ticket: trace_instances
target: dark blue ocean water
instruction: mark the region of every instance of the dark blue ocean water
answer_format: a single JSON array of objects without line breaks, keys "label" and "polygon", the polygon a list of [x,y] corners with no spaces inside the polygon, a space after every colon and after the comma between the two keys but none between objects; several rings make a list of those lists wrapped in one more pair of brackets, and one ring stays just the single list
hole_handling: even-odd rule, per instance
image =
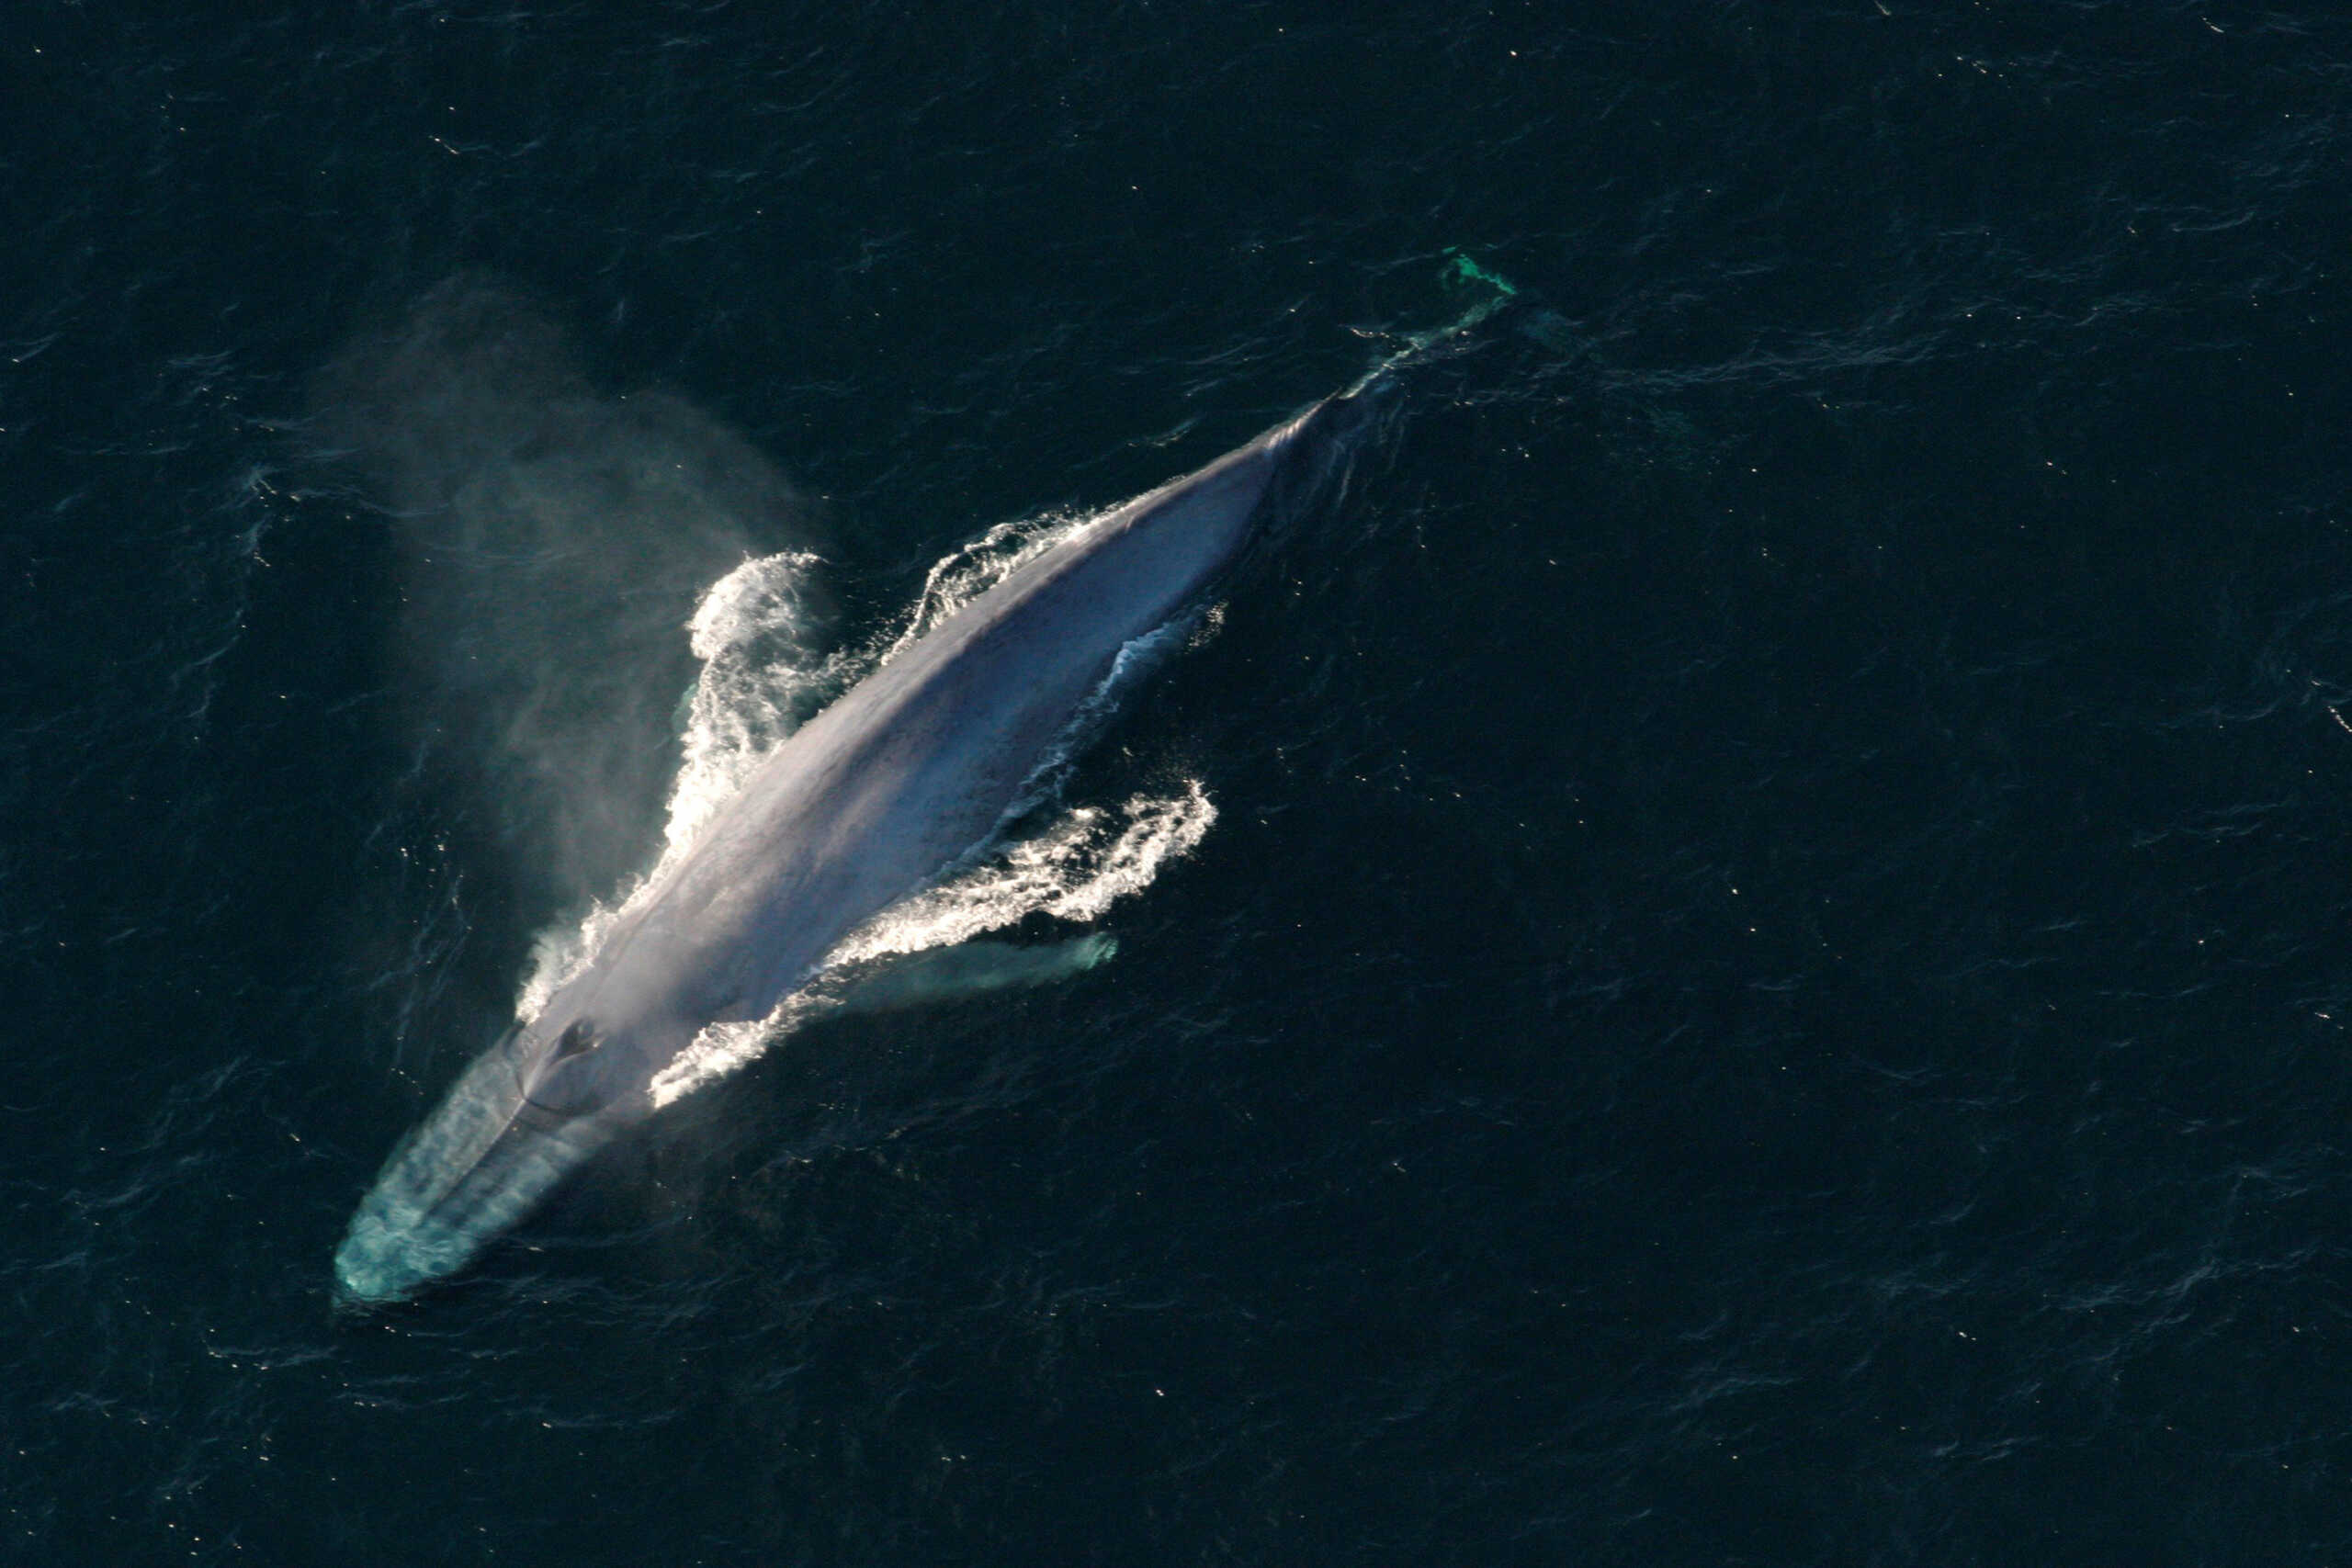
[{"label": "dark blue ocean water", "polygon": [[[30,2],[0,34],[0,1558],[28,1563],[2325,1564],[2352,1555],[2352,383],[2351,24],[2338,9],[2131,3],[872,6],[375,5],[225,8]],[[1033,916],[1023,940],[1114,935],[1116,961],[1057,986],[814,1024],[666,1118],[451,1286],[378,1314],[333,1310],[329,1256],[386,1152],[509,1016],[534,950],[658,840],[693,593],[747,550],[820,554],[819,652],[886,636],[937,559],[993,524],[1119,501],[1245,438],[1464,308],[1441,269],[1455,246],[1561,314],[1546,342],[1497,330],[1417,367],[1341,492],[1229,585],[1219,630],[1142,693],[1067,786],[1079,803],[1200,783],[1219,816],[1199,846],[1087,925]],[[435,338],[453,299],[496,322]]]}]

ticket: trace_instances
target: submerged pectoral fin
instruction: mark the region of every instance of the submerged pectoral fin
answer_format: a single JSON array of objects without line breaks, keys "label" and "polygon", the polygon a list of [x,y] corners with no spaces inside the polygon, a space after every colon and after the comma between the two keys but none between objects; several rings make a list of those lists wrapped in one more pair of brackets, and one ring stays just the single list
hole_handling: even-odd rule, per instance
[{"label": "submerged pectoral fin", "polygon": [[835,1009],[843,1012],[883,1012],[951,1001],[1001,990],[1045,986],[1095,968],[1116,954],[1116,939],[1102,932],[1056,943],[1032,946],[981,940],[872,961],[834,977]]}]

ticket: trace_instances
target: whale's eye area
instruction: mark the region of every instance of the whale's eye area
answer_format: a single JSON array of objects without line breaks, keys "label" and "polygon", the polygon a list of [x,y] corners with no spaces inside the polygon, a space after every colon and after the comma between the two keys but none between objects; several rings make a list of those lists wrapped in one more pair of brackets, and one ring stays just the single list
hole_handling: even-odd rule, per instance
[{"label": "whale's eye area", "polygon": [[560,1117],[575,1118],[594,1114],[606,1106],[622,1087],[610,1081],[613,1075],[587,1060],[607,1038],[596,1021],[582,1018],[571,1022],[525,1076],[522,1090],[526,1100]]},{"label": "whale's eye area", "polygon": [[584,1019],[576,1021],[563,1032],[548,1059],[549,1066],[594,1050],[601,1043],[602,1038],[593,1022]]}]

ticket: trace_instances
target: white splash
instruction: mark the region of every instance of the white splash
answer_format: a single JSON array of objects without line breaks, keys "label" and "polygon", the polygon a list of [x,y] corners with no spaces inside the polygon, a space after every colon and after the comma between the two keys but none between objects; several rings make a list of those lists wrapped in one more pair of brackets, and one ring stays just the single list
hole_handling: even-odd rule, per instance
[{"label": "white splash", "polygon": [[1093,519],[1090,514],[1047,513],[1037,517],[997,525],[941,559],[928,571],[923,590],[903,626],[872,663],[878,667],[1023,564],[1080,530]]},{"label": "white splash", "polygon": [[709,588],[689,623],[690,647],[704,667],[688,699],[682,766],[672,797],[665,840],[673,853],[690,843],[712,814],[730,797],[762,759],[827,700],[855,682],[870,660],[839,651],[819,658],[810,645],[816,624],[807,604],[808,578],[821,561],[810,554],[786,553],[747,560]]},{"label": "white splash", "polygon": [[1074,807],[1037,836],[1003,845],[978,864],[948,882],[903,900],[847,937],[829,958],[829,964],[853,963],[956,943],[1016,923],[1034,911],[1073,921],[1095,919],[1117,899],[1148,886],[1163,863],[1197,846],[1217,815],[1199,781],[1186,780],[1183,794],[1169,799],[1137,795],[1117,808]]},{"label": "white splash", "polygon": [[[689,626],[693,649],[704,668],[684,707],[684,760],[672,796],[662,862],[614,904],[597,904],[576,924],[542,932],[516,1006],[518,1019],[534,1018],[556,990],[591,960],[615,924],[654,884],[764,757],[814,713],[1023,563],[1088,524],[1088,516],[1051,515],[998,526],[936,563],[901,625],[863,647],[818,654],[808,582],[820,558],[794,552],[747,560],[707,591]],[[1095,919],[1119,898],[1148,886],[1163,864],[1197,846],[1217,815],[1200,782],[1187,779],[1172,795],[1136,795],[1118,806],[1077,806],[1030,836],[997,843],[944,881],[894,906],[844,938],[810,981],[761,1021],[710,1025],[650,1086],[658,1107],[728,1075],[806,1022],[841,1009],[849,991],[839,980],[845,969],[966,942],[1041,912],[1076,923]],[[1157,633],[1125,650],[1101,694],[1072,728],[1077,738],[1157,658],[1194,628],[1186,626]],[[1065,768],[1057,756],[1022,808],[1050,799]],[[1084,949],[1083,969],[1113,951],[1108,940]]]},{"label": "white splash", "polygon": [[809,580],[821,558],[808,553],[788,552],[745,560],[706,591],[689,624],[690,647],[704,667],[681,705],[683,761],[671,794],[662,856],[652,869],[611,903],[595,902],[575,925],[549,927],[535,940],[532,966],[516,999],[518,1020],[535,1018],[557,989],[587,964],[620,917],[650,887],[761,761],[812,712],[878,661],[869,656],[838,651],[820,658],[810,645],[818,623],[809,604]]},{"label": "white splash", "polygon": [[[1172,796],[1135,795],[1118,807],[1081,807],[1071,809],[1036,836],[1000,846],[968,871],[893,906],[850,934],[834,949],[810,984],[785,998],[765,1020],[708,1026],[650,1085],[655,1105],[662,1107],[736,1070],[800,1026],[841,1009],[854,994],[834,982],[843,969],[967,942],[1040,912],[1074,922],[1095,919],[1116,901],[1150,885],[1164,863],[1196,848],[1216,818],[1216,809],[1199,781],[1186,780],[1182,794]],[[1091,967],[1113,951],[1106,943],[1076,968]]]}]

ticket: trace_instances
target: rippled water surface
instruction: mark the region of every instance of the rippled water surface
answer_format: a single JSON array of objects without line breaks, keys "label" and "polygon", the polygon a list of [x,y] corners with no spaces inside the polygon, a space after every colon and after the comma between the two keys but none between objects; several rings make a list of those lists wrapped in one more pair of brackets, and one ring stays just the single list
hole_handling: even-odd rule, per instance
[{"label": "rippled water surface", "polygon": [[[2352,386],[2345,364],[2352,24],[2328,6],[1756,5],[330,7],[243,11],[32,2],[0,38],[0,886],[10,1046],[0,1067],[0,1556],[25,1562],[2324,1564],[2352,1552]],[[1340,490],[1268,543],[995,858],[856,950],[855,963],[447,1287],[367,1314],[334,1309],[330,1255],[386,1155],[744,763],[1023,547],[1249,438],[1485,299],[1456,257],[1510,280],[1523,309],[1414,364]],[[995,943],[850,1000],[864,965],[974,932]]]}]

